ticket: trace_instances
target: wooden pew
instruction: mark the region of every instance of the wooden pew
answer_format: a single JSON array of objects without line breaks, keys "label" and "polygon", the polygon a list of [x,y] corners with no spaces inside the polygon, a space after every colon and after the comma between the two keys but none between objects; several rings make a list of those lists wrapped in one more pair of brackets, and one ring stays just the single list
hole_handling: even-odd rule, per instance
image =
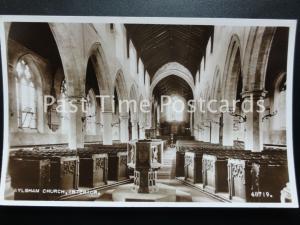
[{"label": "wooden pew", "polygon": [[263,155],[267,154],[268,156],[258,161],[252,162],[252,172],[253,188],[251,198],[252,196],[252,201],[257,202],[280,202],[280,194],[281,190],[285,187],[286,183],[289,182],[288,175],[288,167],[287,160],[286,151],[279,152],[273,151],[272,153],[268,152],[263,153]]},{"label": "wooden pew", "polygon": [[[39,186],[39,190],[40,195],[36,195],[40,199],[47,200],[52,199],[66,191],[78,188],[79,160],[76,155],[76,151],[72,151],[60,146],[57,149],[53,147],[39,147],[20,149],[12,153],[11,158],[12,182],[12,187],[24,188],[30,187],[22,181],[22,176],[30,181],[33,187]],[[16,199],[26,199],[30,200],[37,197],[31,195],[27,195],[16,191],[15,196]],[[47,180],[47,185],[44,185],[44,180]],[[40,173],[39,178],[35,176]],[[46,167],[48,169],[42,169]],[[53,190],[57,190],[54,193]]]},{"label": "wooden pew", "polygon": [[228,191],[227,180],[227,157],[221,154],[216,155],[208,154],[204,154],[203,157],[202,166],[203,188],[213,193],[220,192],[226,192]]},{"label": "wooden pew", "polygon": [[78,153],[80,162],[79,173],[79,186],[88,187],[98,187],[107,184],[108,159],[108,155],[106,154],[92,154],[81,149]]},{"label": "wooden pew", "polygon": [[199,147],[201,142],[192,140],[177,140],[176,143],[176,169],[175,173],[176,177],[184,177],[185,175],[185,152],[187,152],[189,150],[193,150],[194,147]]},{"label": "wooden pew", "polygon": [[228,160],[228,179],[229,197],[230,199],[235,198],[249,202],[280,202],[280,192],[288,181],[288,173],[287,166],[286,151],[266,150],[256,153],[247,151]]},{"label": "wooden pew", "polygon": [[126,179],[128,179],[127,156],[127,144],[125,143],[119,143],[117,144],[110,145],[94,144],[89,144],[85,145],[85,150],[89,152],[91,154],[107,154],[108,159],[107,166],[108,167],[107,172],[107,180],[116,181],[120,181]]},{"label": "wooden pew", "polygon": [[[19,190],[14,193],[14,200],[39,200],[43,199],[42,190],[50,187],[50,159],[36,159],[16,158],[12,157],[10,162],[13,166],[12,165],[11,178],[11,187]],[[29,193],[25,193],[23,189],[28,189],[35,190],[35,192]]]},{"label": "wooden pew", "polygon": [[184,174],[185,180],[189,181],[195,184],[198,183],[202,183],[202,161],[203,151],[189,151],[185,153],[185,158],[184,156],[185,161],[184,166]]},{"label": "wooden pew", "polygon": [[117,181],[128,179],[127,157],[127,152],[117,152],[116,154],[108,153],[108,180]]}]

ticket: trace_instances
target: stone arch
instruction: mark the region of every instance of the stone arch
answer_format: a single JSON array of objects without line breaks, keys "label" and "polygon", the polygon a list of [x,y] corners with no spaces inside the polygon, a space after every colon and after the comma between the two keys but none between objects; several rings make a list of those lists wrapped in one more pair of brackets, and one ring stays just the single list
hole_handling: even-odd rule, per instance
[{"label": "stone arch", "polygon": [[152,96],[153,91],[156,85],[163,79],[169,76],[174,75],[179,77],[186,81],[189,86],[190,86],[194,97],[194,89],[195,91],[194,84],[194,80],[193,76],[187,68],[180,64],[176,62],[172,62],[164,65],[156,72],[152,79],[151,85],[150,88],[150,96]]},{"label": "stone arch", "polygon": [[255,90],[264,90],[265,80],[266,76],[266,72],[269,56],[269,55],[276,29],[275,27],[251,27],[247,42],[243,64],[243,76],[244,74],[243,83],[243,92]]},{"label": "stone arch", "polygon": [[215,69],[213,81],[212,85],[215,87],[210,91],[212,91],[211,96],[213,99],[220,100],[221,96],[221,85],[220,87],[221,82],[220,73],[220,69],[218,65],[217,65]]},{"label": "stone arch", "polygon": [[126,82],[124,75],[122,71],[123,70],[118,70],[115,80],[115,84],[114,86],[116,89],[119,99],[128,99],[128,94]]},{"label": "stone arch", "polygon": [[[227,111],[231,110],[235,111],[236,109],[234,102],[237,98],[239,98],[238,94],[238,88],[241,86],[242,78],[241,70],[242,66],[241,61],[242,63],[241,56],[241,46],[239,38],[236,34],[233,34],[230,40],[229,45],[227,52],[223,73],[222,82],[222,89],[223,91],[222,96],[222,100],[227,100]],[[233,125],[234,127],[234,119],[232,115],[228,112],[222,114],[222,122],[223,120],[222,127],[222,144],[225,146],[233,146],[234,136]]]},{"label": "stone arch", "polygon": [[82,86],[83,81],[80,75],[81,75],[80,65],[82,64],[77,57],[76,58],[71,49],[76,48],[76,44],[71,35],[66,34],[66,30],[65,24],[49,23],[49,26],[57,45],[59,53],[62,63],[63,70],[65,78],[69,96],[84,96],[84,89]]},{"label": "stone arch", "polygon": [[[220,104],[221,98],[222,100],[222,95],[221,93],[222,89],[221,84],[220,69],[218,65],[217,65],[215,69],[214,75],[213,77],[213,81],[211,85],[212,87],[210,90],[207,101],[212,100],[217,101],[215,104],[215,102],[211,104],[211,108],[214,110],[217,110]],[[212,114],[209,116],[213,117],[219,113],[211,113],[213,112],[209,113]]]},{"label": "stone arch", "polygon": [[227,100],[232,100],[236,99],[238,82],[239,82],[239,78],[241,71],[242,66],[241,63],[240,41],[237,35],[235,33],[231,38],[228,49],[226,57],[225,65],[223,75],[223,85],[222,90],[224,91],[223,94],[223,98]]},{"label": "stone arch", "polygon": [[212,94],[211,92],[212,99],[218,101],[212,105],[212,109],[217,111],[213,113],[211,113],[210,117],[211,121],[210,126],[211,130],[210,141],[212,143],[218,143],[222,142],[222,120],[223,116],[218,109],[221,105],[222,95],[222,89],[221,74],[219,66],[217,65],[215,69],[213,81],[214,88],[212,90]]},{"label": "stone arch", "polygon": [[[111,83],[111,79],[108,65],[104,52],[100,43],[96,41],[91,47],[89,51],[88,56],[86,61],[91,60],[95,70],[98,83],[98,88],[99,86],[100,93],[107,94],[112,93],[113,89]],[[85,69],[86,71],[87,62],[85,65]]]}]

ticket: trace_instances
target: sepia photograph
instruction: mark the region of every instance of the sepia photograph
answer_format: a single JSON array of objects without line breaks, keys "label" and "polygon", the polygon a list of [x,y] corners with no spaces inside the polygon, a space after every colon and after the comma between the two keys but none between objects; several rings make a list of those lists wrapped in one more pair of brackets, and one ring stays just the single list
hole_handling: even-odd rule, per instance
[{"label": "sepia photograph", "polygon": [[292,131],[292,94],[296,20],[173,18],[91,17],[1,16],[0,22],[4,111],[4,138],[0,201],[3,205],[142,207],[298,207],[294,165]]}]

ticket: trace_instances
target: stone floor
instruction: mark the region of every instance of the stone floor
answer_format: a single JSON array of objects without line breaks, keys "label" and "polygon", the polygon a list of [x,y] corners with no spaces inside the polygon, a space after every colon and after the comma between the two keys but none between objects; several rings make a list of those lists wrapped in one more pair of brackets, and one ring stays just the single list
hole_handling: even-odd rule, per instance
[{"label": "stone floor", "polygon": [[[176,189],[176,202],[220,202],[220,201],[214,198],[209,195],[202,192],[194,189],[181,183],[182,182],[173,179],[171,180],[163,179],[165,180],[159,180],[158,182],[163,184],[168,185]],[[112,192],[116,189],[109,189],[102,193],[100,193],[100,197],[96,199],[93,199],[95,201],[112,201]],[[85,200],[83,199],[76,199],[79,200]],[[91,201],[92,199],[88,199]],[[83,197],[84,196],[80,197],[83,198]]]},{"label": "stone floor", "polygon": [[[198,190],[184,184],[180,181],[175,179],[159,179],[158,182],[165,185],[169,185],[171,187],[176,189],[176,202],[221,202],[221,201],[215,198],[210,195]],[[70,201],[113,201],[112,198],[112,193],[116,188],[117,187],[109,188],[109,189],[98,191],[100,192],[96,195],[81,195],[72,197],[66,200]],[[11,192],[12,194],[6,197],[7,200],[13,200],[13,192]]]}]

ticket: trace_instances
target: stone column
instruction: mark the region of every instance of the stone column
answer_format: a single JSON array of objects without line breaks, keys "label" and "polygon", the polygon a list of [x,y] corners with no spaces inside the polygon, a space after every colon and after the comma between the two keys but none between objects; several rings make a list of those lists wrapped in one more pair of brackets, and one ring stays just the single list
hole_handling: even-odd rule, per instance
[{"label": "stone column", "polygon": [[132,140],[137,140],[138,138],[138,122],[136,120],[132,120],[131,122],[132,126]]},{"label": "stone column", "polygon": [[247,92],[243,92],[242,94],[244,107],[244,111],[246,115],[245,132],[245,148],[246,150],[250,150],[254,152],[259,152],[263,150],[263,131],[262,120],[263,112],[259,112],[257,111],[261,110],[257,103],[262,100],[266,96],[266,92],[262,90],[254,90],[256,91]]},{"label": "stone column", "polygon": [[104,112],[102,113],[103,121],[103,145],[112,145],[112,112]]},{"label": "stone column", "polygon": [[68,119],[69,124],[68,125],[69,130],[68,131],[68,145],[71,150],[75,150],[78,148],[83,148],[84,146],[84,128],[83,124],[84,120],[82,109],[84,103],[82,100],[84,99],[81,97],[69,97],[66,104],[67,104],[67,113],[69,118]]},{"label": "stone column", "polygon": [[210,128],[211,130],[210,124],[209,122],[205,122],[203,126],[204,130],[203,131],[204,134],[203,139],[204,142],[210,142]]},{"label": "stone column", "polygon": [[125,143],[129,141],[128,126],[128,122],[129,116],[127,115],[122,115],[124,116],[120,116],[120,139],[121,143]]},{"label": "stone column", "polygon": [[199,141],[204,141],[204,128],[202,123],[200,123],[199,126],[199,131],[198,129],[199,132],[199,136],[198,134],[199,137]]},{"label": "stone column", "polygon": [[[10,132],[17,132],[19,123],[18,120],[19,120],[18,116],[19,112],[18,111],[20,107],[20,106],[17,105],[16,93],[16,88],[15,72],[14,67],[10,64],[8,64],[8,81],[9,85],[8,89],[10,90],[9,92],[10,94],[8,95],[9,101],[9,126]],[[19,95],[21,94],[19,90]]]},{"label": "stone column", "polygon": [[223,115],[223,137],[222,142],[223,146],[233,146],[234,142],[233,141],[233,116],[231,116],[229,112],[224,112]]},{"label": "stone column", "polygon": [[199,140],[199,133],[198,128],[194,128],[194,134],[195,140]]},{"label": "stone column", "polygon": [[219,142],[219,133],[220,127],[219,120],[220,122],[219,115],[215,115],[212,117],[211,126],[211,143],[216,144],[220,143]]},{"label": "stone column", "polygon": [[194,126],[193,115],[195,114],[191,113],[189,114],[190,116],[190,132],[191,136],[194,136],[194,129],[193,124]]},{"label": "stone column", "polygon": [[160,136],[160,107],[158,104],[157,108],[157,112],[156,125],[156,136]]},{"label": "stone column", "polygon": [[140,135],[139,139],[143,139],[141,140],[145,139],[145,123],[144,122],[140,122],[139,125],[139,135]]}]

